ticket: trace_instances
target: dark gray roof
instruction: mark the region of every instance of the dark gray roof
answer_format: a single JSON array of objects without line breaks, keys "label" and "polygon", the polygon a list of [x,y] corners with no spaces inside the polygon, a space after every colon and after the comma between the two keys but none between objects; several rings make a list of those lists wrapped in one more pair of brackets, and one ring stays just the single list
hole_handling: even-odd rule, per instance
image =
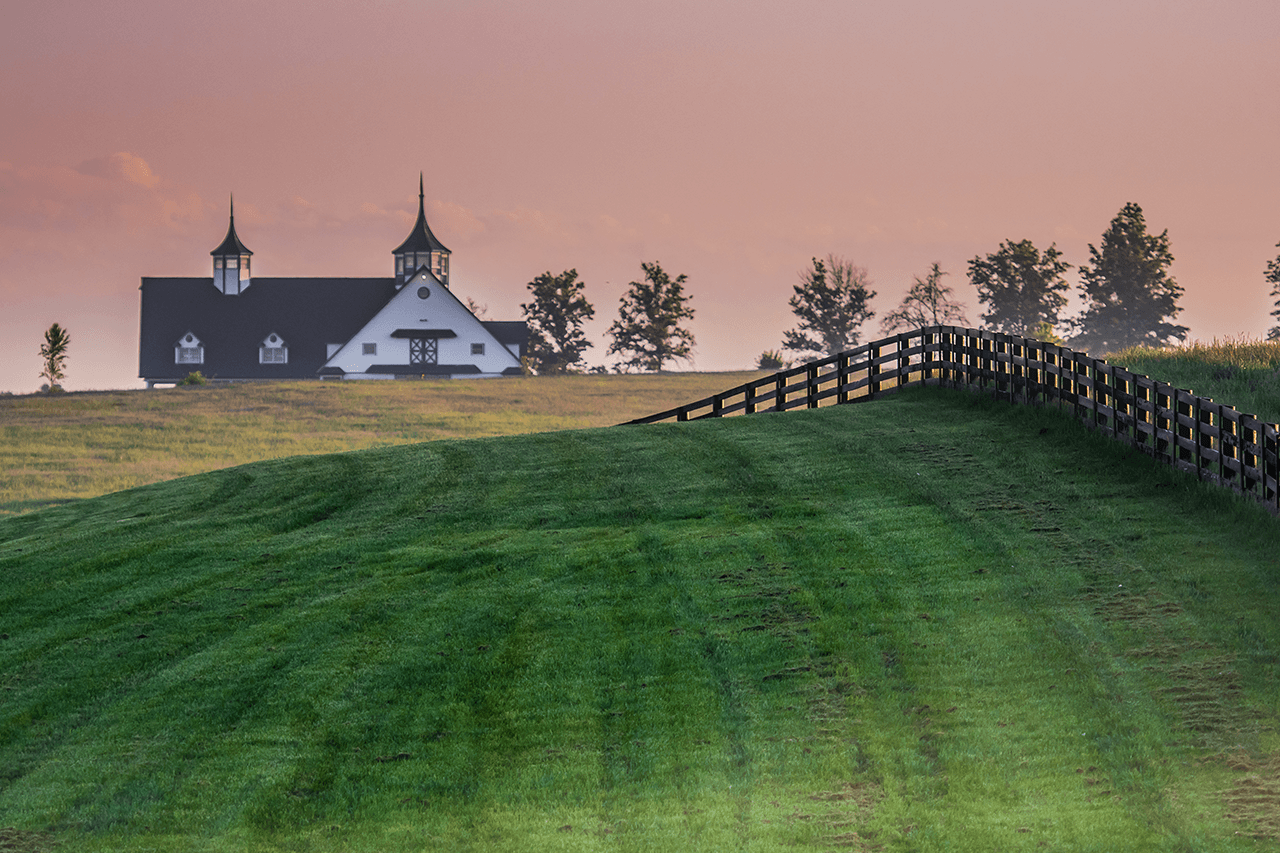
[{"label": "dark gray roof", "polygon": [[473,364],[452,365],[444,364],[420,364],[387,365],[383,364],[372,365],[366,369],[368,374],[416,375],[447,375],[480,374],[480,368]]},{"label": "dark gray roof", "polygon": [[425,339],[451,339],[457,337],[457,333],[450,329],[395,329],[389,337],[396,338]]},{"label": "dark gray roof", "polygon": [[[142,278],[141,290],[140,377],[155,382],[175,381],[198,369],[207,377],[226,379],[313,378],[328,359],[327,344],[345,344],[396,294],[394,278],[254,278],[242,295],[225,296],[212,284],[212,278]],[[175,364],[174,343],[190,331],[205,345],[203,365]],[[288,349],[288,364],[259,364],[259,345],[273,332],[282,338]]]},{"label": "dark gray roof", "polygon": [[423,252],[436,251],[449,253],[449,251],[430,230],[425,217],[423,183],[420,175],[420,192],[418,217],[409,236],[398,247],[393,250],[393,254],[400,254],[406,252]]},{"label": "dark gray roof", "polygon": [[508,346],[515,344],[519,345],[521,353],[527,348],[528,336],[528,324],[524,321],[481,321],[487,330],[502,344]]},{"label": "dark gray roof", "polygon": [[234,226],[234,210],[232,201],[229,222],[229,228],[226,236],[220,245],[209,253],[213,256],[242,255],[249,255],[253,254],[239,239]]}]

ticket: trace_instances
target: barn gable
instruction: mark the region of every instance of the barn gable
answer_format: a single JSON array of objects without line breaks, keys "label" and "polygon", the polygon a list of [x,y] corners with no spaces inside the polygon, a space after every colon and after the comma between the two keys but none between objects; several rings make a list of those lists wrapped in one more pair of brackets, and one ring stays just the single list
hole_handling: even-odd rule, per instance
[{"label": "barn gable", "polygon": [[499,376],[520,374],[519,341],[509,347],[480,320],[427,268],[423,267],[345,345],[326,362],[322,372],[328,375],[342,375],[348,378],[386,378],[390,376]]}]

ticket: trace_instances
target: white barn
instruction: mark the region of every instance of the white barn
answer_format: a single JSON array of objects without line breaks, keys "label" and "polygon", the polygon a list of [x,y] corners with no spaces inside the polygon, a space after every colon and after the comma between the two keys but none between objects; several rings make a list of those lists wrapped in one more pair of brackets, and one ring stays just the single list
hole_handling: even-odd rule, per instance
[{"label": "white barn", "polygon": [[432,233],[426,220],[421,179],[418,218],[408,238],[392,251],[396,275],[389,278],[253,278],[250,252],[235,231],[233,208],[226,238],[212,252],[213,266],[211,278],[143,278],[141,288],[140,375],[150,387],[177,382],[195,370],[215,382],[299,379],[480,378],[519,375],[529,330],[523,321],[487,321],[477,318],[449,287],[449,251]]}]

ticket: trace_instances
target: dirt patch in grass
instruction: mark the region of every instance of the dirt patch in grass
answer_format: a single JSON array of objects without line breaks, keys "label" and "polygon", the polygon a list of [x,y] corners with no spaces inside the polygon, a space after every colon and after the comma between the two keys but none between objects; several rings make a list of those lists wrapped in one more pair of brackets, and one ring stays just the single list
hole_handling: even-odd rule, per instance
[{"label": "dirt patch in grass", "polygon": [[1245,827],[1245,831],[1255,839],[1264,840],[1280,840],[1280,754],[1272,754],[1261,759],[1256,759],[1240,751],[1227,757],[1226,762],[1231,769],[1245,773],[1222,795],[1226,809],[1225,817]]},{"label": "dirt patch in grass", "polygon": [[1177,602],[1165,600],[1150,592],[1133,590],[1107,579],[1098,584],[1108,590],[1089,587],[1081,597],[1092,603],[1095,614],[1108,622],[1119,623],[1139,633],[1147,643],[1124,652],[1127,658],[1146,662],[1143,667],[1162,685],[1156,692],[1171,703],[1199,748],[1219,751],[1205,759],[1211,762],[1224,761],[1229,768],[1242,774],[1222,796],[1225,818],[1241,825],[1246,833],[1259,840],[1280,840],[1280,753],[1255,758],[1238,745],[1258,741],[1261,713],[1247,705],[1235,656],[1223,653],[1207,642],[1183,640],[1177,624],[1184,610]]},{"label": "dirt patch in grass", "polygon": [[884,797],[883,789],[878,784],[868,783],[847,784],[837,790],[817,792],[809,797],[820,804],[812,818],[829,828],[831,834],[824,836],[824,841],[838,848],[859,851],[874,851],[882,849],[882,845],[875,843],[873,835],[864,829],[859,831],[858,827],[864,827]]},{"label": "dirt patch in grass", "polygon": [[0,828],[0,851],[7,853],[43,853],[54,850],[56,846],[56,842],[52,836],[46,833],[11,828]]}]

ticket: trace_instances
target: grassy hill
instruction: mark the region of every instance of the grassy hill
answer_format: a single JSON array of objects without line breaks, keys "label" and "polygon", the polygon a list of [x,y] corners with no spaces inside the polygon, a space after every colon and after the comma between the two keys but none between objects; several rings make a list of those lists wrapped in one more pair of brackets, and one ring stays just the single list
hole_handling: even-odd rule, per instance
[{"label": "grassy hill", "polygon": [[1240,338],[1206,344],[1196,343],[1182,347],[1159,349],[1136,347],[1106,356],[1109,362],[1211,398],[1272,423],[1280,422],[1280,341],[1252,341]]},{"label": "grassy hill", "polygon": [[712,394],[761,375],[757,373],[687,373],[683,374],[540,377],[476,381],[252,383],[144,391],[125,391],[0,397],[0,516],[244,463],[294,455],[327,453],[448,438],[464,438],[608,426]]},{"label": "grassy hill", "polygon": [[1095,437],[1057,413],[1009,407],[957,393],[918,390],[866,405],[684,424],[451,441],[255,463],[0,520],[0,825],[14,845],[65,850],[1252,850],[1274,846],[1280,830],[1279,527],[1264,511]]}]

